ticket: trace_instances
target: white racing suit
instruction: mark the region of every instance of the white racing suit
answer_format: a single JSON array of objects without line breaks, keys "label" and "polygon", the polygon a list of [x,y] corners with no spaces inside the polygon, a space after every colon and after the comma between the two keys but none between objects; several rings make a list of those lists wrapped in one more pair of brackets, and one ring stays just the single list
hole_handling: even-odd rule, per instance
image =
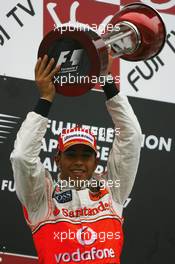
[{"label": "white racing suit", "polygon": [[[39,264],[91,263],[96,264],[119,264],[123,242],[122,221],[122,211],[124,202],[128,197],[133,186],[138,166],[139,160],[142,137],[140,126],[134,113],[127,99],[124,95],[118,94],[106,102],[107,108],[116,127],[120,129],[120,135],[115,137],[111,151],[107,163],[108,169],[107,174],[99,176],[107,181],[108,185],[97,193],[93,193],[87,188],[78,191],[74,189],[64,189],[60,190],[59,184],[55,186],[49,173],[44,167],[40,160],[39,155],[41,149],[42,139],[46,133],[47,127],[48,119],[34,112],[29,112],[18,133],[11,158],[15,181],[17,195],[24,209],[25,218],[32,231],[34,243],[36,248],[39,259]],[[119,181],[120,187],[115,184]]]}]

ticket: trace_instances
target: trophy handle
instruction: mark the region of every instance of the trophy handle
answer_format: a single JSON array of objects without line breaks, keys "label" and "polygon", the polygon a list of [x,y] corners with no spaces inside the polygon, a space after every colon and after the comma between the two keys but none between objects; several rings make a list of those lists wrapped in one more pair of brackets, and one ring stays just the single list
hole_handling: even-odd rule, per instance
[{"label": "trophy handle", "polygon": [[160,15],[156,10],[149,6],[145,4],[139,3],[134,3],[126,6],[120,11],[116,13],[112,19],[109,23],[113,25],[113,28],[111,32],[106,32],[102,37],[106,44],[111,46],[113,53],[113,57],[119,57],[126,60],[131,61],[147,60],[159,54],[163,48],[165,43],[166,37],[166,30],[165,25]]}]

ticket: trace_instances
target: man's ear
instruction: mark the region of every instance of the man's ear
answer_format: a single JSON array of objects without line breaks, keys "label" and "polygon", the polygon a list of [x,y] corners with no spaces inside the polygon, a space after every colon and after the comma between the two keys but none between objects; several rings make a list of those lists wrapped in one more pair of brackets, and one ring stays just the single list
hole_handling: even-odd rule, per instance
[{"label": "man's ear", "polygon": [[55,155],[54,160],[56,163],[57,167],[59,167],[61,155],[61,153],[59,152]]},{"label": "man's ear", "polygon": [[95,160],[95,169],[93,170],[95,170],[98,164],[100,159],[96,157]]}]

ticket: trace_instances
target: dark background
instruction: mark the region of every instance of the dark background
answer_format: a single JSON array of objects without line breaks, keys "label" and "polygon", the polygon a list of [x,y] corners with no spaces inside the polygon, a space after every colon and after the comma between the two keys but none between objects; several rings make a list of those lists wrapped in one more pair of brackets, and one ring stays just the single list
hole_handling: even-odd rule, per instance
[{"label": "dark background", "polygon": [[[172,138],[171,151],[161,150],[155,149],[151,150],[144,145],[142,149],[140,163],[135,184],[131,194],[130,195],[131,201],[124,211],[125,220],[124,224],[125,242],[123,251],[121,264],[170,264],[174,263],[175,255],[175,213],[174,209],[175,179],[175,156],[174,133],[175,129],[174,116],[174,104],[165,103],[129,97],[129,100],[137,116],[141,126],[143,134],[147,135],[154,135],[157,137]],[[33,109],[37,102],[39,95],[34,82],[0,76],[0,114],[12,115],[20,118],[10,131],[10,133],[0,146],[0,185],[2,188],[2,181],[5,180],[13,181],[12,171],[9,158],[17,132],[27,113]],[[80,97],[66,97],[57,95],[49,115],[49,119],[63,120],[69,122],[92,125],[100,127],[113,127],[112,122],[106,110],[104,93],[91,91]],[[15,192],[10,192],[7,188],[0,191],[1,214],[0,223],[0,249],[9,252],[27,255],[36,255],[31,236],[30,231],[24,220],[20,204],[16,197]],[[43,152],[41,156],[42,160],[47,153]],[[50,136],[48,131],[46,137]],[[104,145],[101,141],[99,145]],[[0,125],[4,124],[1,120]]]}]

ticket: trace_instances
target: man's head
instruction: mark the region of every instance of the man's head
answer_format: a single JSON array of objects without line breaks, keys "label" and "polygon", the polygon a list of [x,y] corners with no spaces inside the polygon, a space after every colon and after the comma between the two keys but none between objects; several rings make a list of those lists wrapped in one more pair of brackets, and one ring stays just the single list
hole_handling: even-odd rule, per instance
[{"label": "man's head", "polygon": [[75,181],[75,186],[80,181],[86,181],[91,178],[93,173],[96,168],[98,160],[96,156],[97,154],[96,144],[96,140],[92,133],[88,132],[90,131],[79,127],[75,127],[77,128],[67,129],[63,130],[58,140],[58,153],[56,157],[56,161],[57,165],[60,169],[61,173],[60,180],[71,180]]}]

